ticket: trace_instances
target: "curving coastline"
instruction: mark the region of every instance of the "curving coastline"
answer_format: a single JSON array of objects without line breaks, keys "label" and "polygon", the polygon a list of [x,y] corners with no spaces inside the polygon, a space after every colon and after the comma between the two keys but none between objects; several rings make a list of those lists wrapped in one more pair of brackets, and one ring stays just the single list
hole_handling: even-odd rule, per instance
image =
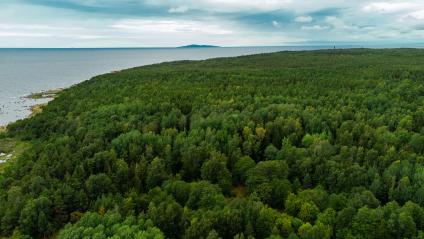
[{"label": "curving coastline", "polygon": [[[63,87],[67,88],[98,75],[104,74],[113,71],[118,72],[123,69],[166,62],[181,60],[200,60],[221,57],[227,57],[283,51],[323,49],[327,46],[299,46],[297,47],[230,47],[208,48],[164,48],[158,49],[152,48],[146,49],[142,48],[138,49],[43,49],[36,50],[26,49],[14,49],[0,50],[0,71],[2,75],[0,79],[1,88],[0,95],[0,125],[4,126],[19,119],[23,119],[31,114],[30,107],[35,104],[49,102],[45,98],[41,100],[22,98],[30,93],[48,89]],[[27,61],[30,57],[35,57],[36,61]],[[16,61],[10,61],[16,57]]]}]

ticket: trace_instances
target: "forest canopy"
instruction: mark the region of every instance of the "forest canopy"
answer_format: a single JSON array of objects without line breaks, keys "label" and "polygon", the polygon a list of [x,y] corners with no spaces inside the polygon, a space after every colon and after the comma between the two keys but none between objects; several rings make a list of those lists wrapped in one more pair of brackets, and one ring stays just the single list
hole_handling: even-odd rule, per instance
[{"label": "forest canopy", "polygon": [[410,49],[389,49],[385,50],[352,49],[286,52],[199,61],[179,61],[135,68],[98,76],[63,91],[36,116],[9,125],[6,137],[28,142],[32,145],[0,174],[0,235],[18,238],[45,238],[53,235],[63,239],[78,238],[174,238],[178,239],[257,238],[323,239],[340,238],[424,238],[424,50]]}]

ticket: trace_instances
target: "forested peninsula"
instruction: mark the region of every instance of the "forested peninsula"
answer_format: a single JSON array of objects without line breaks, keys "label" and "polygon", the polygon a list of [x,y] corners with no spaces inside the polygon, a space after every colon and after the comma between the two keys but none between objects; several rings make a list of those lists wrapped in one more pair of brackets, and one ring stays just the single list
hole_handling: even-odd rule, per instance
[{"label": "forested peninsula", "polygon": [[424,238],[424,49],[348,49],[284,52],[198,61],[179,61],[140,67],[101,75],[62,91],[38,114],[10,125],[0,133],[0,142],[9,142],[9,147],[20,146],[18,153],[0,169],[0,235],[6,238],[117,239],[121,238],[152,239],[170,238],[183,239],[215,239],[219,238],[256,239],[405,238]]}]

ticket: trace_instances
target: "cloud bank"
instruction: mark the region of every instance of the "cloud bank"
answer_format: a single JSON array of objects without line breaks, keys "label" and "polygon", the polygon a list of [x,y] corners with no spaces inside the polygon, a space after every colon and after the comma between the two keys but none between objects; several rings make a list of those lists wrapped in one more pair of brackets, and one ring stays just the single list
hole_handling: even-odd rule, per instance
[{"label": "cloud bank", "polygon": [[0,5],[0,47],[161,47],[176,46],[195,43],[229,46],[280,45],[331,44],[357,43],[362,44],[399,43],[420,43],[424,36],[423,24],[424,18],[424,1],[420,0],[403,1],[399,0],[383,1],[361,0],[356,1],[340,0],[166,0],[15,0],[1,0]]}]

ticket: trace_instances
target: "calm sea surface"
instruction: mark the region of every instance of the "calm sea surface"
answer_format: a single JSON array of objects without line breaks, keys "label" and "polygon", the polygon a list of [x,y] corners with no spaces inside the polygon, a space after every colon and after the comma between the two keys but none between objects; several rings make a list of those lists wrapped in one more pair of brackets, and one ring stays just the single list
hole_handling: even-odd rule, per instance
[{"label": "calm sea surface", "polygon": [[23,98],[31,93],[40,92],[45,90],[66,87],[87,80],[96,75],[126,68],[168,61],[181,60],[197,60],[218,57],[234,56],[290,50],[302,50],[323,49],[328,47],[237,47],[232,48],[151,48],[119,49],[0,49],[0,125],[4,125],[13,121],[27,117],[30,113],[30,107],[35,104],[47,102],[47,99],[33,100]]}]

